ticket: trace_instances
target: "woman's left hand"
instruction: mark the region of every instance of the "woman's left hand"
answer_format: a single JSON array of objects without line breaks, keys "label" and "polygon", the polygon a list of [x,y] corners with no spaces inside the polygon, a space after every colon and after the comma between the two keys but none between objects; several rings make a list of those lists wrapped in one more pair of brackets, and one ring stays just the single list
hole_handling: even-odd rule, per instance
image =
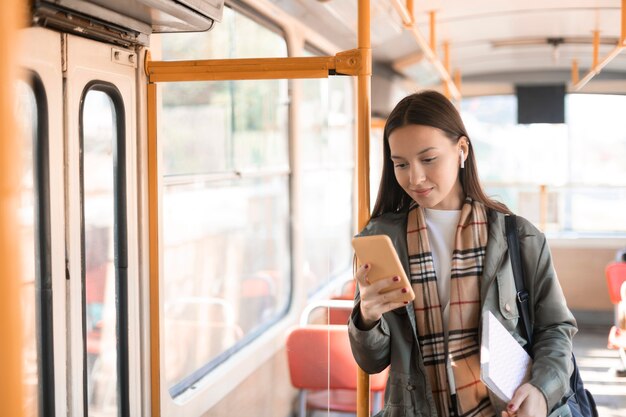
[{"label": "woman's left hand", "polygon": [[507,410],[502,412],[502,417],[508,417],[516,415],[518,417],[547,417],[547,406],[546,401],[542,393],[534,386],[529,383],[525,383],[517,389],[513,397],[507,406]]}]

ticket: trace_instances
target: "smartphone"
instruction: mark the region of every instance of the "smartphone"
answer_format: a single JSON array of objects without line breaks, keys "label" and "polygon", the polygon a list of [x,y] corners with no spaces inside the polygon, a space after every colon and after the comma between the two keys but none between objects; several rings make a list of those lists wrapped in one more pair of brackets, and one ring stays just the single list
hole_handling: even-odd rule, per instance
[{"label": "smartphone", "polygon": [[409,292],[400,294],[396,301],[412,301],[415,297],[413,290],[391,240],[387,235],[370,235],[372,236],[355,237],[352,241],[352,245],[356,253],[360,266],[366,263],[370,265],[370,269],[367,275],[368,281],[372,283],[385,278],[390,278],[394,276],[400,277],[400,281],[396,282],[390,282],[389,286],[380,292],[385,293],[401,288],[407,288]]}]

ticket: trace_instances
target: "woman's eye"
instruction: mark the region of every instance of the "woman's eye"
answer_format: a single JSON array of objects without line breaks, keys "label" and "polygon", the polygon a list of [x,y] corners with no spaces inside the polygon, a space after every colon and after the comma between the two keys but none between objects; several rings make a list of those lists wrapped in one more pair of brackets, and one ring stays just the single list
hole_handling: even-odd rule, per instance
[{"label": "woman's eye", "polygon": [[403,163],[398,163],[394,165],[397,168],[402,168],[406,167],[407,164]]},{"label": "woman's eye", "polygon": [[434,157],[432,158],[428,158],[421,160],[425,163],[431,163],[433,162],[438,158]]}]

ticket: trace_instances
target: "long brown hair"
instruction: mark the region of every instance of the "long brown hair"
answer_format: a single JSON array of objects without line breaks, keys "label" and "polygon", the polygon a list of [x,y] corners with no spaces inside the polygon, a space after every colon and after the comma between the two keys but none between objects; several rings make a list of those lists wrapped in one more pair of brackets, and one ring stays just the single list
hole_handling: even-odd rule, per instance
[{"label": "long brown hair", "polygon": [[504,213],[512,214],[506,205],[490,198],[486,195],[479,181],[473,146],[460,115],[454,106],[444,95],[432,90],[427,90],[407,96],[398,103],[387,119],[384,130],[384,156],[382,176],[376,201],[372,213],[372,218],[377,217],[385,213],[402,211],[408,208],[413,200],[401,187],[396,180],[389,144],[389,136],[395,129],[412,124],[430,126],[441,130],[455,144],[462,136],[468,139],[469,154],[465,162],[465,168],[460,170],[460,177],[462,188],[466,196],[482,203],[488,208]]}]

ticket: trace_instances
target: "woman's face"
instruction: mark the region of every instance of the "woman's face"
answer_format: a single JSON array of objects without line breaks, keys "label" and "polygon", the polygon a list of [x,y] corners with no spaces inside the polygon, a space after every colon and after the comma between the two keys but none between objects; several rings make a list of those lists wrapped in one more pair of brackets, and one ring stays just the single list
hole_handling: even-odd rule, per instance
[{"label": "woman's face", "polygon": [[456,143],[448,138],[441,130],[433,127],[413,124],[398,128],[389,135],[389,144],[396,179],[405,192],[422,207],[443,210],[456,210],[461,208],[465,198],[459,178],[460,160],[460,150],[464,151],[464,158],[467,158],[468,150],[466,139],[462,138]]}]

